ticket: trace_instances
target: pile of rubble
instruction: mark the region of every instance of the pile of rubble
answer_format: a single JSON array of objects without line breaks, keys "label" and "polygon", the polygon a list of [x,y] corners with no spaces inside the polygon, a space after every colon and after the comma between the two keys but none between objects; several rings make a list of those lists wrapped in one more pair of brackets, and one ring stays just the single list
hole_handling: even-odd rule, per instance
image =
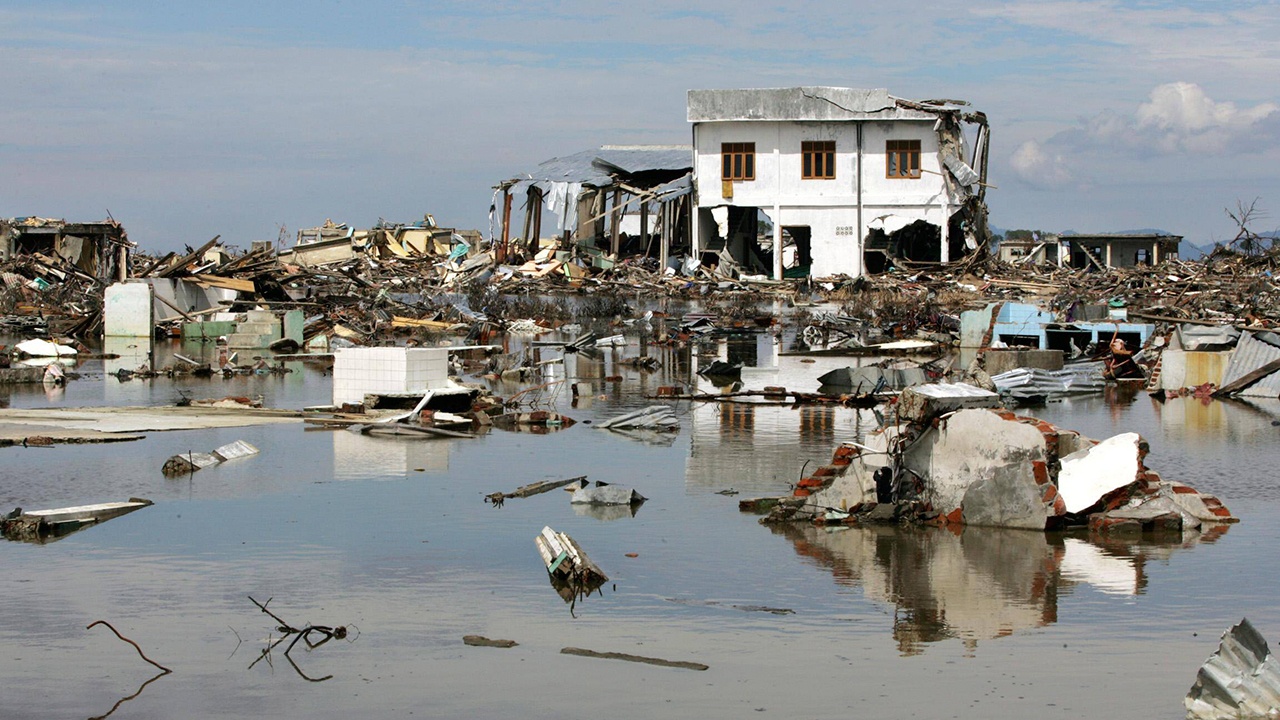
[{"label": "pile of rubble", "polygon": [[[845,443],[836,449],[832,461],[798,483],[791,496],[766,503],[772,509],[765,522],[797,521],[842,524],[873,522],[907,522],[1049,530],[1083,526],[1097,533],[1176,533],[1203,529],[1237,521],[1218,499],[1177,482],[1165,481],[1144,465],[1148,444],[1136,433],[1124,433],[1099,442],[1031,417],[1022,417],[999,407],[999,396],[968,385],[932,385],[908,388],[897,404],[899,424],[885,426],[861,444]],[[760,501],[743,501],[747,510],[760,507]]]}]

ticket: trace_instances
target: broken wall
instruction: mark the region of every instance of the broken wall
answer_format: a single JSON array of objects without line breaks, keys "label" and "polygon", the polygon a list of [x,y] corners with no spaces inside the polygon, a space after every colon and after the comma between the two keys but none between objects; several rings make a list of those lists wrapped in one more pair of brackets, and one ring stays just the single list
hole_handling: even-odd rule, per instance
[{"label": "broken wall", "polygon": [[924,480],[924,498],[943,515],[962,507],[965,524],[1043,530],[1049,517],[1055,513],[1053,499],[1046,500],[1045,485],[1049,483],[1046,435],[1035,425],[1010,421],[993,411],[976,409],[959,411],[940,420],[936,428],[931,428],[904,454],[904,466]]}]

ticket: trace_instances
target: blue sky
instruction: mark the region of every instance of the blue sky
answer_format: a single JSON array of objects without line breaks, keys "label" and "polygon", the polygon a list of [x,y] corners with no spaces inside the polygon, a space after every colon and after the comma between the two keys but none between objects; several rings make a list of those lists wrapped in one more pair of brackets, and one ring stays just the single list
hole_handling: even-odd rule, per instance
[{"label": "blue sky", "polygon": [[146,251],[162,251],[200,243],[217,234],[239,246],[324,222],[412,221],[429,212],[443,225],[487,229],[492,185],[548,159],[604,144],[689,142],[684,93],[690,88],[817,86],[884,87],[901,98],[962,98],[987,114],[992,125],[992,222],[997,226],[1097,232],[1157,226],[1201,243],[1231,238],[1235,230],[1223,209],[1256,198],[1266,214],[1255,230],[1280,228],[1280,2],[1137,2],[795,2],[770,6],[727,1],[646,3],[337,1],[308,3],[0,2],[0,216],[42,215],[84,220],[117,217]]}]

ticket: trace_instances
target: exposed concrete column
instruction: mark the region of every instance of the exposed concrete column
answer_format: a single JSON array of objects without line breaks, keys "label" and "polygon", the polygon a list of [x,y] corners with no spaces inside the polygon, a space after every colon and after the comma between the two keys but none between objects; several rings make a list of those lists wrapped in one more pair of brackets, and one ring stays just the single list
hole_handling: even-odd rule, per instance
[{"label": "exposed concrete column", "polygon": [[1153,241],[1152,251],[1151,256],[1152,259],[1151,264],[1153,266],[1157,265],[1160,261],[1159,254],[1159,241]]},{"label": "exposed concrete column", "polygon": [[649,247],[649,201],[646,199],[640,202],[640,210],[641,242],[640,241],[641,252],[647,254]]},{"label": "exposed concrete column", "polygon": [[672,226],[675,213],[671,201],[660,203],[662,223],[662,228],[659,254],[660,268],[660,272],[665,272],[666,264],[668,259],[670,243],[672,236]]},{"label": "exposed concrete column", "polygon": [[1109,240],[1105,246],[1105,265],[1108,267],[1112,267],[1112,244]]},{"label": "exposed concrete column", "polygon": [[543,195],[540,188],[535,188],[535,192],[530,196],[534,203],[533,212],[533,220],[531,234],[532,237],[528,239],[532,254],[535,254],[541,250],[540,243],[541,223],[542,217]]},{"label": "exposed concrete column", "polygon": [[775,199],[772,216],[774,237],[773,248],[773,269],[772,276],[774,280],[781,280],[783,276],[783,249],[780,210],[777,200],[782,194],[781,145],[782,126],[780,122],[777,126],[777,138],[774,151],[774,169],[776,180]]},{"label": "exposed concrete column", "polygon": [[701,254],[700,237],[700,205],[698,189],[698,160],[699,156],[698,133],[698,123],[692,123],[692,162],[691,185],[692,191],[690,195],[689,228],[690,254],[694,258],[699,258]]},{"label": "exposed concrete column", "polygon": [[620,233],[621,211],[620,203],[621,201],[621,189],[615,188],[612,194],[612,210],[610,214],[610,223],[611,251],[615,258],[618,256],[620,249]]},{"label": "exposed concrete column", "polygon": [[942,220],[940,228],[940,262],[945,263],[949,262],[949,216],[950,218],[949,204],[944,200],[941,206],[942,212]]},{"label": "exposed concrete column", "polygon": [[855,179],[857,235],[855,239],[855,258],[858,277],[865,273],[863,249],[867,230],[863,223],[863,123],[857,122],[856,127]]},{"label": "exposed concrete column", "polygon": [[781,280],[783,277],[783,255],[782,224],[780,218],[780,208],[776,203],[774,207],[773,230],[773,245],[774,249],[773,262],[773,280]]},{"label": "exposed concrete column", "polygon": [[500,244],[495,251],[495,259],[499,262],[505,261],[507,248],[510,236],[510,230],[512,197],[510,191],[510,186],[503,186],[503,206]]}]

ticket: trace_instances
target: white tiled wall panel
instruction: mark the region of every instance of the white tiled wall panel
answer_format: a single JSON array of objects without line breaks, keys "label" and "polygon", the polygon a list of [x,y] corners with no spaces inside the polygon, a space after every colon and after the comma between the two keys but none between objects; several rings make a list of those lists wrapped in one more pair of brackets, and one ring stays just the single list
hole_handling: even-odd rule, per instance
[{"label": "white tiled wall panel", "polygon": [[381,347],[377,348],[346,348],[337,350],[335,355],[333,404],[362,402],[366,394],[415,394],[447,386],[448,357],[446,348],[422,348]]}]

